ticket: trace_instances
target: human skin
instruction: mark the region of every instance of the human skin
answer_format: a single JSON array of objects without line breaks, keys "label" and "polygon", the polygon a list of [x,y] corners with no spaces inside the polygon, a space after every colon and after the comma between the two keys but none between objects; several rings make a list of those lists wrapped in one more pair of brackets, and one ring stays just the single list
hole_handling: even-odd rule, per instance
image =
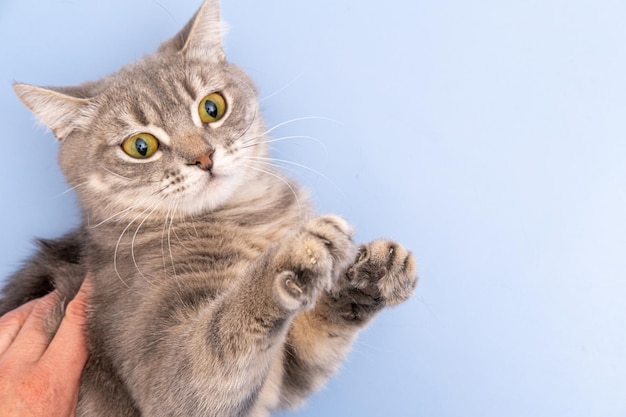
[{"label": "human skin", "polygon": [[77,295],[68,305],[62,320],[55,334],[51,336],[45,329],[46,320],[59,305],[58,294],[53,292],[39,299],[33,300],[0,317],[0,415],[7,417],[66,417],[73,416],[77,402],[80,376],[88,356],[84,331],[86,323],[86,310],[89,293],[89,279],[86,279]]}]

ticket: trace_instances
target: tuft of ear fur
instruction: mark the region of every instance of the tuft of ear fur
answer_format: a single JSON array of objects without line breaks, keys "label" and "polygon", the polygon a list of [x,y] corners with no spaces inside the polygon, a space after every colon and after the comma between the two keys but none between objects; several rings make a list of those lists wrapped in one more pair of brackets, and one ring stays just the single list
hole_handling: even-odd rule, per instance
[{"label": "tuft of ear fur", "polygon": [[219,63],[225,61],[225,55],[222,45],[222,37],[226,30],[226,26],[221,20],[219,0],[205,0],[202,6],[180,32],[171,39],[160,46],[158,52],[164,53],[173,52],[181,52],[187,56],[211,62]]},{"label": "tuft of ear fur", "polygon": [[52,130],[57,139],[61,140],[69,135],[79,124],[82,115],[89,102],[87,99],[73,96],[65,93],[62,88],[56,89],[39,87],[26,84],[17,83],[12,86],[19,99],[45,124]]}]

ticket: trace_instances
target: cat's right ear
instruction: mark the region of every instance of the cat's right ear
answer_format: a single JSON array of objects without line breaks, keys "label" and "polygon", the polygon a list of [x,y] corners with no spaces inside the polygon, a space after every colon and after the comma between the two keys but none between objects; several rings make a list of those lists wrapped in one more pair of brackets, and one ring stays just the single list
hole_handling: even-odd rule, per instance
[{"label": "cat's right ear", "polygon": [[79,98],[66,94],[59,89],[54,89],[38,87],[26,84],[16,83],[13,86],[15,93],[22,102],[28,108],[47,126],[51,129],[57,139],[61,140],[68,136],[72,131],[80,125],[80,121],[83,120],[84,110],[88,107],[89,100],[84,98]]},{"label": "cat's right ear", "polygon": [[159,47],[158,52],[163,53],[181,53],[187,56],[192,57],[211,62],[221,62],[225,61],[225,55],[222,44],[222,39],[223,35],[226,31],[226,25],[221,19],[220,5],[218,0],[205,0],[200,8],[182,30],[171,39],[165,42]]}]

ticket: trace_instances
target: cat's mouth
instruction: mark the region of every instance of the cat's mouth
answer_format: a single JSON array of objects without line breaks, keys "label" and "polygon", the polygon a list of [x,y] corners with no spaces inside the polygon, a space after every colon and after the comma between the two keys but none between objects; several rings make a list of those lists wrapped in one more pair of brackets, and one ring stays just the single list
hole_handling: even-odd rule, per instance
[{"label": "cat's mouth", "polygon": [[219,180],[224,177],[223,173],[217,172],[216,171],[212,169],[213,170],[208,170],[206,173],[207,181],[211,183]]},{"label": "cat's mouth", "polygon": [[227,177],[224,173],[217,171],[213,170],[209,170],[203,173],[202,187],[205,191],[207,187],[214,190],[222,185]]}]

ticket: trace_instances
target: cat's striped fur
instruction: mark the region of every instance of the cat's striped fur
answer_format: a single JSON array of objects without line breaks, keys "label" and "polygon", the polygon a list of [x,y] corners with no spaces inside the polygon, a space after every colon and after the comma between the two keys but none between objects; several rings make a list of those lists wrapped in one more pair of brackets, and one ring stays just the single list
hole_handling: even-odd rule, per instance
[{"label": "cat's striped fur", "polygon": [[[49,126],[60,141],[60,164],[69,183],[75,188],[84,214],[82,227],[59,240],[42,242],[39,252],[10,281],[0,302],[0,313],[57,288],[63,299],[71,299],[88,271],[92,274],[93,287],[88,328],[90,356],[82,381],[77,416],[267,416],[274,410],[299,404],[309,393],[321,386],[340,365],[358,332],[380,308],[407,300],[416,286],[414,257],[396,242],[381,240],[354,247],[349,224],[335,216],[314,216],[302,190],[266,163],[267,149],[266,130],[258,110],[256,91],[249,77],[223,57],[218,1],[207,0],[188,25],[156,52],[107,77],[78,87],[47,89],[20,84],[14,87],[21,100]],[[159,140],[159,150],[147,159],[134,159],[119,146],[128,138],[145,131]],[[229,106],[221,120],[205,124],[198,115],[198,103],[213,91],[222,94]]]}]

